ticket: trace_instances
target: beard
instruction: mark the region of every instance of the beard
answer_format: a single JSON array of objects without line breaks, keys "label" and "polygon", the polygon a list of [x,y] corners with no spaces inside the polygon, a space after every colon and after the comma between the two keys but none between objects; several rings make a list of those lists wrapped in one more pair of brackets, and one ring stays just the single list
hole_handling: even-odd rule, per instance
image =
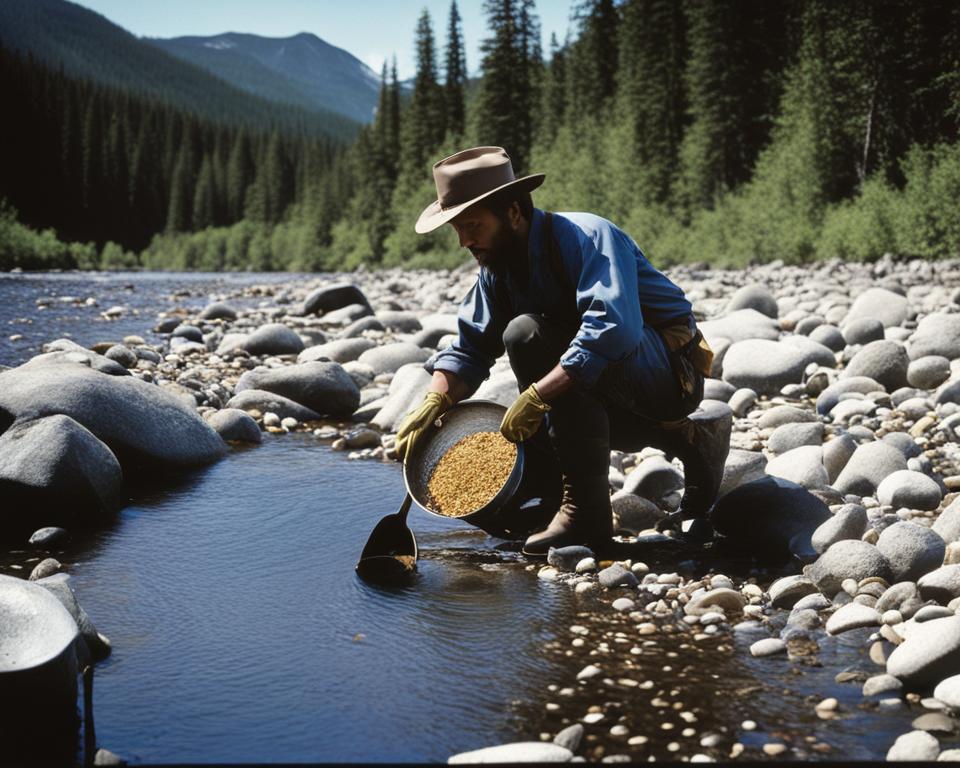
[{"label": "beard", "polygon": [[517,268],[525,263],[527,252],[527,240],[512,230],[504,221],[499,228],[492,240],[489,248],[483,250],[471,249],[472,254],[482,266],[498,276],[503,276],[512,268]]}]

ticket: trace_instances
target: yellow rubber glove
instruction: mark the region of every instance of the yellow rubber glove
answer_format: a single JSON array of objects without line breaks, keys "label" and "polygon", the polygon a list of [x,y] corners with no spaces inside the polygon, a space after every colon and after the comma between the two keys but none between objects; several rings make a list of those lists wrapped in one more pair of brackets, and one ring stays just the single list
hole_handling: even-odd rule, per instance
[{"label": "yellow rubber glove", "polygon": [[500,428],[501,434],[508,440],[515,443],[528,439],[537,432],[545,414],[550,410],[550,406],[543,402],[535,385],[531,384],[514,402],[507,411],[503,418]]},{"label": "yellow rubber glove", "polygon": [[453,400],[446,394],[432,391],[427,393],[421,405],[406,416],[398,429],[395,445],[397,456],[402,459],[406,457],[414,444],[423,433],[428,426],[453,405]]}]

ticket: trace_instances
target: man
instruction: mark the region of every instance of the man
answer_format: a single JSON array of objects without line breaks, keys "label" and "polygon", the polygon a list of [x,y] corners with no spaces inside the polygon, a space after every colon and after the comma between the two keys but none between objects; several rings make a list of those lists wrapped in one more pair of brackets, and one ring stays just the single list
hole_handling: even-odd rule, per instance
[{"label": "man", "polygon": [[713,535],[705,517],[716,497],[729,444],[730,418],[704,426],[687,417],[702,399],[704,373],[709,371],[712,354],[697,331],[690,304],[679,287],[652,267],[634,241],[609,221],[587,213],[550,214],[534,208],[529,193],[544,181],[543,173],[516,178],[506,152],[500,147],[477,147],[438,161],[433,170],[439,198],[421,213],[415,231],[423,234],[449,222],[480,265],[477,282],[459,307],[459,338],[425,364],[434,376],[424,402],[403,421],[397,434],[397,454],[403,457],[429,424],[455,403],[472,395],[505,349],[522,392],[502,419],[501,432],[509,441],[546,441],[555,453],[563,479],[562,501],[547,528],[526,538],[523,552],[542,556],[551,548],[582,543],[602,552],[613,535],[608,475],[611,446],[627,451],[655,445],[684,462],[686,488],[680,510],[668,518],[663,528],[678,528],[681,520],[695,519],[689,535],[701,539]]}]

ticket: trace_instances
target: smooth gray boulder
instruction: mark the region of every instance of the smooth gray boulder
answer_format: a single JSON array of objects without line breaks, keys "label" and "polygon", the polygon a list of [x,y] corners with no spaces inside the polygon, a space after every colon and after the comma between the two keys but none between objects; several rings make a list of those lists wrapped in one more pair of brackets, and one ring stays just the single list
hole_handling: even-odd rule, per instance
[{"label": "smooth gray boulder", "polygon": [[936,761],[940,753],[939,741],[932,735],[922,730],[914,730],[898,737],[888,751],[886,757],[886,761],[900,761],[913,762]]},{"label": "smooth gray boulder", "polygon": [[234,387],[237,393],[250,389],[272,392],[292,400],[320,414],[335,417],[345,417],[351,415],[360,404],[360,392],[353,380],[340,364],[333,362],[309,362],[290,366],[264,370],[253,370],[245,372]]},{"label": "smooth gray boulder", "polygon": [[777,300],[766,286],[758,284],[742,286],[733,294],[724,312],[728,314],[738,310],[751,309],[775,319],[779,316],[779,311]]},{"label": "smooth gray boulder", "polygon": [[824,594],[831,598],[841,591],[841,583],[848,578],[858,581],[871,576],[878,576],[888,581],[891,577],[891,566],[884,556],[874,545],[858,540],[842,540],[833,544],[812,564],[804,569],[805,574],[811,579]]},{"label": "smooth gray boulder", "polygon": [[759,420],[758,425],[761,429],[774,428],[788,424],[817,422],[816,415],[807,410],[787,405],[779,405],[768,409],[763,412]]},{"label": "smooth gray boulder", "polygon": [[731,344],[748,339],[760,339],[777,340],[780,335],[780,328],[776,321],[753,309],[741,309],[716,319],[699,322],[698,326],[709,344],[716,351],[720,344],[719,339],[727,339]]},{"label": "smooth gray boulder", "polygon": [[897,448],[881,441],[875,441],[858,446],[856,450],[844,467],[833,484],[836,489],[844,494],[855,494],[861,496],[867,496],[873,494],[884,479],[896,471],[907,469],[907,460]]},{"label": "smooth gray boulder", "polygon": [[813,329],[809,335],[810,339],[823,345],[834,352],[842,351],[845,347],[847,343],[843,334],[837,326],[830,324],[824,324]]},{"label": "smooth gray boulder", "polygon": [[818,554],[822,554],[833,544],[842,540],[859,540],[866,530],[868,521],[866,508],[858,504],[845,504],[834,512],[830,519],[821,524],[812,535],[811,542],[814,549]]},{"label": "smooth gray boulder", "polygon": [[138,360],[137,354],[133,350],[122,344],[118,344],[110,347],[104,354],[106,358],[118,363],[128,369],[136,368]]},{"label": "smooth gray boulder", "polygon": [[372,314],[372,308],[362,290],[357,286],[351,283],[341,282],[322,287],[315,290],[307,296],[301,309],[301,314],[325,314],[351,305],[358,304],[366,306]]},{"label": "smooth gray boulder", "polygon": [[302,340],[296,332],[281,323],[271,323],[260,327],[246,338],[241,345],[250,355],[273,355],[298,354],[304,350],[304,345]]},{"label": "smooth gray boulder", "polygon": [[823,445],[823,462],[828,474],[829,483],[833,486],[841,472],[857,449],[857,442],[847,433],[837,435],[831,440],[826,441]]},{"label": "smooth gray boulder", "polygon": [[815,584],[805,576],[799,575],[791,575],[779,579],[772,583],[768,591],[773,606],[780,608],[793,608],[797,602],[808,595],[818,592]]},{"label": "smooth gray boulder", "polygon": [[473,399],[482,399],[491,400],[509,408],[519,395],[519,391],[516,376],[510,368],[494,373],[489,378],[482,382],[480,386],[472,396]]},{"label": "smooth gray boulder", "polygon": [[421,330],[422,326],[420,320],[414,312],[403,310],[382,310],[375,313],[375,317],[382,325],[386,329],[402,333],[414,333]]},{"label": "smooth gray boulder", "polygon": [[881,437],[882,441],[896,447],[908,460],[921,455],[922,450],[909,433],[903,432],[891,432]]},{"label": "smooth gray boulder", "polygon": [[0,375],[0,410],[19,420],[37,419],[58,414],[67,415],[83,426],[109,447],[123,465],[129,460],[140,462],[181,466],[198,466],[215,460],[226,454],[226,446],[217,433],[199,417],[196,411],[159,387],[134,377],[105,375],[84,366],[63,362],[30,362]]},{"label": "smooth gray boulder", "polygon": [[878,320],[883,323],[884,327],[899,326],[909,316],[909,306],[907,298],[903,295],[884,288],[874,287],[866,290],[857,297],[847,314],[844,320],[845,325],[862,318],[870,318]]},{"label": "smooth gray boulder", "polygon": [[176,339],[183,339],[190,341],[201,343],[203,342],[203,333],[199,327],[189,323],[181,323],[171,332],[171,343]]},{"label": "smooth gray boulder", "polygon": [[938,618],[923,623],[923,630],[910,633],[902,643],[894,649],[887,660],[887,672],[902,681],[907,688],[913,690],[927,688],[950,676],[957,674],[960,669],[960,616]]},{"label": "smooth gray boulder", "polygon": [[385,331],[386,329],[382,323],[374,315],[366,315],[352,322],[340,331],[338,335],[339,339],[344,339],[361,337],[364,331],[370,330]]},{"label": "smooth gray boulder", "polygon": [[804,446],[821,446],[825,430],[824,425],[820,422],[810,422],[806,423],[789,423],[778,426],[770,436],[767,443],[767,449],[777,455],[785,454],[794,449]]},{"label": "smooth gray boulder", "polygon": [[927,355],[911,360],[907,370],[907,381],[910,386],[928,390],[935,389],[950,378],[950,361],[947,357],[936,355]]},{"label": "smooth gray boulder", "polygon": [[704,399],[712,399],[727,402],[736,390],[733,386],[719,379],[707,378],[704,382]]},{"label": "smooth gray boulder", "polygon": [[884,478],[877,488],[877,499],[883,505],[921,510],[935,510],[939,506],[942,496],[939,485],[929,476],[920,472],[905,469],[896,471]]},{"label": "smooth gray boulder", "polygon": [[739,388],[749,388],[760,394],[776,395],[784,385],[801,382],[806,367],[809,362],[808,357],[801,349],[766,339],[746,339],[732,344],[725,357],[723,367],[723,380]]},{"label": "smooth gray boulder", "polygon": [[203,320],[212,320],[216,319],[233,320],[237,318],[237,311],[230,303],[217,301],[209,304],[199,313],[199,318]]},{"label": "smooth gray boulder", "polygon": [[723,496],[739,486],[764,477],[767,460],[761,452],[732,448],[729,452],[725,463],[723,477],[717,497]]},{"label": "smooth gray boulder", "polygon": [[0,699],[6,703],[3,726],[5,761],[16,755],[19,740],[28,745],[31,760],[21,762],[15,759],[11,764],[34,764],[42,753],[41,740],[73,735],[74,745],[77,736],[76,725],[79,630],[75,621],[60,602],[36,582],[0,574]]},{"label": "smooth gray boulder", "polygon": [[822,462],[822,448],[818,445],[805,445],[790,450],[785,453],[770,460],[767,464],[765,470],[767,474],[783,478],[809,489],[820,488],[828,483],[828,473]]},{"label": "smooth gray boulder", "polygon": [[683,474],[671,463],[661,456],[651,456],[641,462],[631,471],[626,475],[623,490],[655,502],[684,487]]},{"label": "smooth gray boulder", "polygon": [[845,324],[842,331],[847,343],[851,345],[864,345],[885,338],[885,330],[882,322],[874,318],[861,318]]},{"label": "smooth gray boulder", "polygon": [[96,660],[106,658],[111,652],[110,645],[100,634],[84,609],[79,603],[70,584],[71,578],[69,574],[60,572],[37,580],[33,582],[46,590],[58,600],[68,612],[75,622],[79,630],[85,648],[80,650],[89,651]]},{"label": "smooth gray boulder", "polygon": [[934,523],[932,529],[937,533],[948,543],[955,542],[960,540],[960,496],[945,508]]},{"label": "smooth gray boulder", "polygon": [[258,443],[262,442],[262,433],[255,420],[243,410],[236,408],[224,408],[210,414],[207,418],[207,423],[217,431],[221,438],[228,441]]},{"label": "smooth gray boulder", "polygon": [[547,742],[517,742],[479,749],[453,755],[447,760],[447,764],[512,763],[560,763],[569,762],[574,755],[568,748]]},{"label": "smooth gray boulder", "polygon": [[939,567],[935,566],[919,579],[917,583],[921,597],[925,600],[934,600],[941,604],[946,604],[960,595],[960,564],[948,564]]},{"label": "smooth gray boulder", "polygon": [[780,343],[798,350],[803,356],[807,364],[815,363],[825,368],[836,368],[836,358],[833,351],[826,346],[810,338],[800,335],[788,335],[781,338]]},{"label": "smooth gray boulder", "polygon": [[929,528],[907,521],[902,521],[889,526],[881,532],[876,545],[877,549],[884,555],[890,564],[893,578],[897,581],[913,581],[942,564],[945,551],[945,543],[939,535]]},{"label": "smooth gray boulder", "polygon": [[321,321],[326,325],[331,326],[349,326],[356,321],[365,317],[373,315],[373,311],[369,306],[357,303],[348,305],[324,314]]},{"label": "smooth gray boulder", "polygon": [[123,475],[118,460],[106,445],[80,424],[67,416],[53,415],[34,420],[16,422],[0,436],[0,495],[4,500],[5,511],[0,520],[0,534],[13,534],[35,529],[42,525],[72,526],[76,523],[83,523],[88,515],[96,516],[116,508],[122,497]]},{"label": "smooth gray boulder", "polygon": [[898,610],[905,619],[909,618],[923,603],[917,584],[913,582],[897,582],[888,587],[878,599],[874,607],[882,613],[889,610]]},{"label": "smooth gray boulder", "polygon": [[343,364],[358,359],[363,352],[376,347],[376,343],[372,339],[364,338],[343,338],[310,347],[306,349],[298,355],[297,362],[300,363],[327,360]]},{"label": "smooth gray boulder", "polygon": [[431,374],[426,371],[421,364],[411,363],[398,369],[390,383],[387,402],[370,421],[375,425],[387,432],[395,432],[404,416],[411,410],[419,405],[428,389],[432,378]]},{"label": "smooth gray boulder", "polygon": [[842,606],[827,620],[825,628],[828,635],[835,635],[855,629],[866,627],[879,626],[882,622],[880,613],[872,607],[854,602]]},{"label": "smooth gray boulder", "polygon": [[885,339],[871,342],[854,355],[841,374],[841,378],[864,377],[872,378],[883,386],[888,392],[907,385],[907,372],[909,365],[909,359],[906,348],[899,342]]},{"label": "smooth gray boulder", "polygon": [[910,359],[915,361],[927,356],[939,356],[952,360],[960,357],[960,314],[932,313],[922,318],[908,341],[908,350]]},{"label": "smooth gray boulder", "polygon": [[762,558],[783,559],[793,554],[803,553],[810,549],[810,537],[817,527],[830,517],[829,509],[823,502],[800,485],[778,477],[768,476],[739,486],[720,498],[712,510],[710,517],[716,531],[736,545]]},{"label": "smooth gray boulder", "polygon": [[960,673],[945,679],[938,684],[934,691],[934,697],[952,709],[960,709]]},{"label": "smooth gray boulder", "polygon": [[362,353],[358,358],[359,362],[369,365],[376,374],[387,373],[393,373],[406,364],[425,362],[431,356],[428,351],[409,342],[396,342],[370,349]]},{"label": "smooth gray boulder", "polygon": [[238,393],[225,404],[226,409],[238,409],[244,411],[258,411],[262,414],[271,412],[282,418],[292,417],[301,422],[319,420],[323,417],[317,412],[281,395],[263,390],[248,389]]},{"label": "smooth gray boulder", "polygon": [[616,527],[631,534],[636,534],[642,531],[653,527],[667,515],[653,501],[625,490],[618,490],[611,498],[611,504]]},{"label": "smooth gray boulder", "polygon": [[884,390],[883,386],[873,379],[864,376],[842,378],[838,381],[830,385],[817,396],[816,411],[821,415],[827,415],[840,401],[841,396],[848,392],[857,392],[863,394]]},{"label": "smooth gray boulder", "polygon": [[84,366],[101,373],[109,375],[122,377],[131,376],[131,371],[119,363],[93,351],[81,348],[75,351],[54,351],[43,353],[32,358],[19,367],[30,365],[43,365],[57,363],[65,363]]}]

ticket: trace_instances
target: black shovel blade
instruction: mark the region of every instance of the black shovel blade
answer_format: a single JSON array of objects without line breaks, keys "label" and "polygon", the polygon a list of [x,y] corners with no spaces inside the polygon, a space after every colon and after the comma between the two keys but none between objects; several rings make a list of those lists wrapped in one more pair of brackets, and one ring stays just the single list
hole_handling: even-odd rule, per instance
[{"label": "black shovel blade", "polygon": [[372,581],[392,581],[408,576],[415,571],[418,551],[415,536],[406,524],[406,519],[412,500],[408,493],[398,512],[384,517],[377,524],[371,533],[362,551],[355,570],[362,578]]}]

